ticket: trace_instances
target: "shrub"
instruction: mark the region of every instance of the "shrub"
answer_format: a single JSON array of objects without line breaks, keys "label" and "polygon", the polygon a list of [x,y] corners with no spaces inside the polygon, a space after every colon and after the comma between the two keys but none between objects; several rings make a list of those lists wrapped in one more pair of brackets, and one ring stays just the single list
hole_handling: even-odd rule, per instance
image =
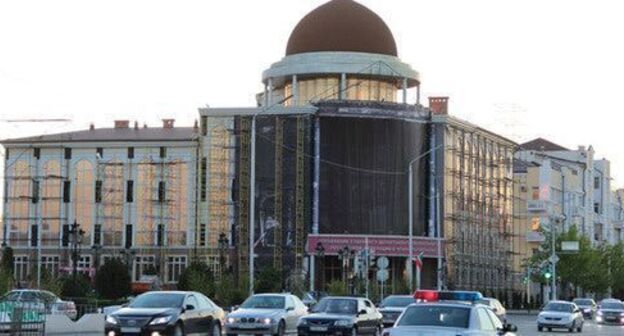
[{"label": "shrub", "polygon": [[77,274],[75,278],[71,275],[60,280],[62,283],[61,296],[67,298],[83,298],[90,294],[92,290],[92,285],[90,279],[86,275],[82,274]]},{"label": "shrub", "polygon": [[280,292],[282,288],[282,282],[281,275],[272,267],[264,267],[259,274],[257,279],[255,282],[255,291],[258,293],[271,293]]},{"label": "shrub", "polygon": [[109,260],[97,270],[95,281],[96,291],[101,298],[113,300],[128,296],[131,292],[131,281],[127,266],[119,259],[115,258]]},{"label": "shrub", "polygon": [[330,282],[327,287],[327,291],[329,295],[336,296],[343,296],[348,294],[348,291],[346,286],[344,282],[339,280],[335,280],[335,281]]},{"label": "shrub", "polygon": [[194,261],[181,273],[178,284],[178,289],[183,290],[199,292],[209,297],[213,297],[215,293],[215,284],[213,275],[207,264],[202,262]]}]

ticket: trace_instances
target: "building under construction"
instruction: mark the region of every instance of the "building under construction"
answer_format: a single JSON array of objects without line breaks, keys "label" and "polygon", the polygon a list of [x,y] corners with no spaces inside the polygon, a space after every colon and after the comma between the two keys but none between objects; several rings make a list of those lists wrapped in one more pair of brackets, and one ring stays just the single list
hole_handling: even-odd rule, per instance
[{"label": "building under construction", "polygon": [[[201,108],[198,128],[175,128],[165,122],[166,131],[151,133],[142,129],[118,131],[108,137],[134,133],[123,143],[114,143],[86,131],[55,138],[31,138],[3,142],[11,156],[7,160],[8,201],[4,214],[4,241],[13,246],[28,245],[23,251],[33,250],[28,241],[51,224],[52,236],[61,239],[61,228],[77,220],[87,232],[89,243],[102,248],[91,251],[95,258],[123,252],[135,260],[134,273],[140,275],[144,265],[157,264],[165,281],[174,283],[191,256],[205,258],[211,265],[229,266],[243,281],[253,265],[258,270],[271,265],[283,276],[283,286],[292,289],[303,282],[311,289],[324,287],[331,280],[375,276],[358,268],[357,255],[364,250],[389,258],[388,289],[398,288],[405,279],[424,288],[447,287],[478,290],[501,297],[510,296],[519,289],[518,276],[511,271],[515,250],[512,214],[512,159],[514,143],[500,136],[449,115],[447,98],[429,98],[429,109],[421,105],[419,74],[400,59],[392,32],[378,15],[353,0],[332,0],[311,12],[298,23],[288,41],[285,56],[262,73],[263,92],[257,94],[257,106],[244,108]],[[66,146],[81,150],[88,161],[60,160],[57,166],[35,168],[21,158],[17,146],[30,155],[52,142],[57,156]],[[44,211],[58,222],[42,221],[40,206],[31,206],[33,185],[44,172],[49,175],[43,188],[58,197],[47,202],[60,211]],[[69,205],[57,199],[66,183],[73,183]],[[130,160],[130,146],[143,148],[140,158]],[[415,257],[422,258],[420,273],[413,269]],[[215,262],[218,254],[227,254],[226,265]],[[90,142],[88,147],[75,140],[81,136]],[[43,228],[33,234],[31,227]]]},{"label": "building under construction", "polygon": [[[173,120],[163,120],[163,127],[130,127],[128,120],[117,120],[114,128],[94,128],[82,131],[7,140],[1,141],[6,150],[4,220],[2,243],[15,249],[16,280],[36,284],[44,268],[54,274],[72,271],[70,227],[77,222],[81,231],[78,271],[92,275],[105,260],[114,257],[122,258],[129,266],[133,281],[139,281],[148,267],[160,271],[163,283],[175,283],[180,273],[187,265],[191,256],[190,251],[195,252],[196,218],[195,185],[199,128],[187,127],[174,127]],[[195,254],[204,257],[211,256],[204,249]]]}]

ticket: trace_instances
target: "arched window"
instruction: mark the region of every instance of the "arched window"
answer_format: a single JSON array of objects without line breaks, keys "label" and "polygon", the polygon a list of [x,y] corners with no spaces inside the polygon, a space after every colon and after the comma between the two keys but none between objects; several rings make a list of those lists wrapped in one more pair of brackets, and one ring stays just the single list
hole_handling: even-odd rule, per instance
[{"label": "arched window", "polygon": [[43,246],[59,246],[60,236],[62,193],[63,178],[61,176],[61,167],[59,162],[55,160],[50,160],[45,163],[43,167],[43,172],[41,210],[41,237]]},{"label": "arched window", "polygon": [[76,222],[80,224],[80,228],[85,231],[85,235],[83,238],[83,242],[91,242],[91,229],[94,224],[94,191],[95,187],[94,172],[93,164],[86,160],[81,160],[75,164],[75,179],[73,185],[73,190],[72,194],[73,198],[74,214]]}]

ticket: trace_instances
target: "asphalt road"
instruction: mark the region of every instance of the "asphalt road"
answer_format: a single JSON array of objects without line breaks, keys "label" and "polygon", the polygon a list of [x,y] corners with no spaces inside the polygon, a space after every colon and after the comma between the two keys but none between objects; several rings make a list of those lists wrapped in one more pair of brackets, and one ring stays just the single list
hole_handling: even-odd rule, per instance
[{"label": "asphalt road", "polygon": [[569,335],[579,335],[602,336],[620,336],[624,335],[624,326],[601,325],[597,325],[594,321],[586,320],[581,334],[577,333],[570,333],[566,330],[555,330],[552,332],[538,332],[536,322],[537,315],[508,315],[508,322],[514,324],[518,327],[517,335],[522,336]]}]

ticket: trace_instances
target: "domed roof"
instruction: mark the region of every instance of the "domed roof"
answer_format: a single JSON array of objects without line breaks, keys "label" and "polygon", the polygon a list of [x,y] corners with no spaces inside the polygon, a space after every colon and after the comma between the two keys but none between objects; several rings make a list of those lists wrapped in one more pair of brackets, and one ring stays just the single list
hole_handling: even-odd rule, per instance
[{"label": "domed roof", "polygon": [[299,22],[291,34],[287,46],[286,55],[314,52],[336,51],[341,52],[361,52],[397,56],[397,47],[393,36],[389,28],[379,16],[364,6],[351,0],[332,0],[309,13]]}]

